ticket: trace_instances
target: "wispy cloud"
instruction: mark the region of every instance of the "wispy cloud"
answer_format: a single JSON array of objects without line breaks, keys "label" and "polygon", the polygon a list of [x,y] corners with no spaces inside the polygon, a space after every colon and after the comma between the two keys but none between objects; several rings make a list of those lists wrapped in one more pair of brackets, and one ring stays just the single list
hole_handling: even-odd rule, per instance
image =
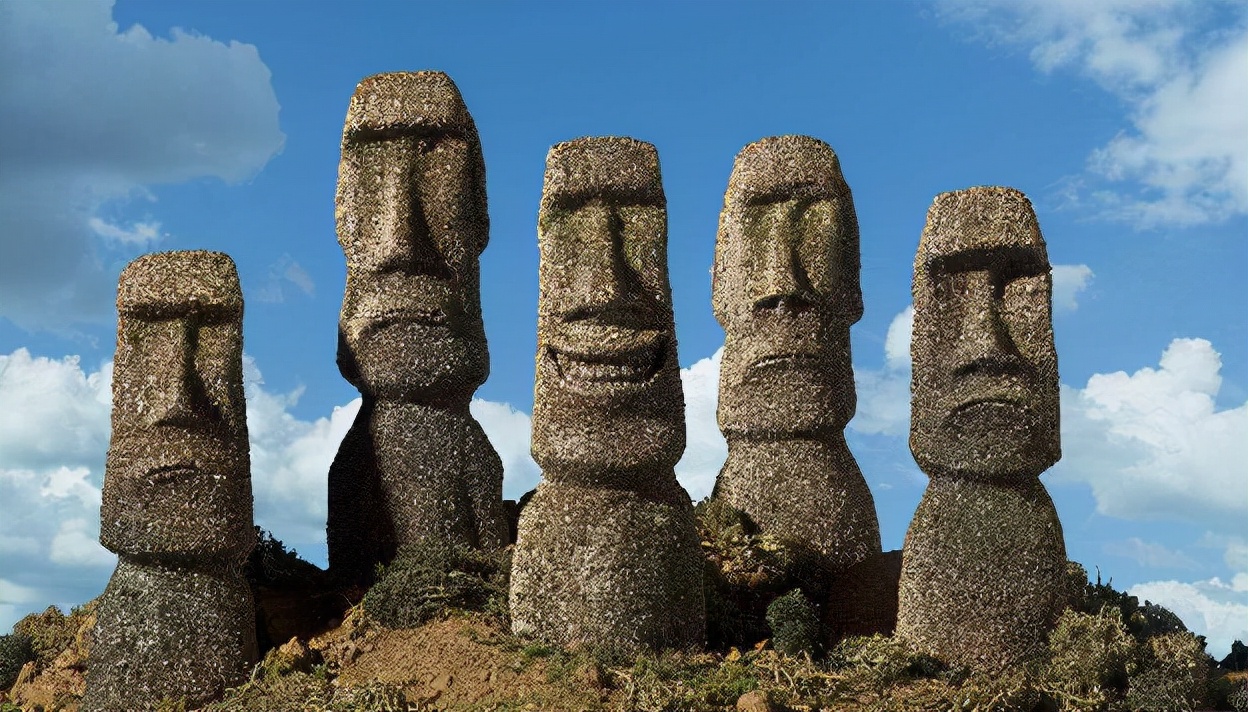
[{"label": "wispy cloud", "polygon": [[143,248],[161,239],[161,223],[157,221],[143,222],[137,222],[125,227],[108,222],[98,217],[93,217],[88,220],[89,227],[100,237],[126,245]]},{"label": "wispy cloud", "polygon": [[307,297],[314,297],[315,285],[311,277],[305,269],[288,254],[283,254],[276,262],[269,267],[268,278],[264,285],[257,289],[252,295],[256,300],[273,303],[286,301],[287,285],[292,285]]},{"label": "wispy cloud", "polygon": [[1072,0],[1022,0],[1006,3],[983,0],[944,0],[941,14],[985,42],[1025,47],[1040,72],[1074,71],[1088,78],[1127,104],[1127,123],[1111,141],[1089,153],[1084,174],[1065,182],[1065,197],[1109,216],[1145,228],[1167,225],[1197,225],[1248,214],[1248,114],[1242,98],[1248,95],[1248,15],[1241,4],[1190,3],[1179,0],[1103,0],[1095,3]]},{"label": "wispy cloud", "polygon": [[1178,569],[1198,569],[1200,564],[1194,559],[1181,551],[1172,550],[1161,544],[1154,542],[1146,542],[1138,537],[1131,537],[1125,540],[1108,542],[1103,547],[1103,552],[1135,561],[1139,566],[1147,568]]}]

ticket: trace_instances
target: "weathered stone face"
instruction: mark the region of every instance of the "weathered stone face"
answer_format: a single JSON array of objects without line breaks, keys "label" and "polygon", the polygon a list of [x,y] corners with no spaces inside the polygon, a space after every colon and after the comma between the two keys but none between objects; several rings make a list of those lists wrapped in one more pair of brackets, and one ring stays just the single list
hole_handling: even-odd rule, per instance
[{"label": "weathered stone face", "polygon": [[652,145],[627,138],[581,138],[554,146],[548,156],[538,227],[540,249],[538,343],[532,446],[534,459],[555,478],[578,472],[588,476],[641,468],[672,467],[684,450],[684,402],[679,374],[666,254],[666,206],[661,184],[657,153]]},{"label": "weathered stone face", "polygon": [[856,402],[850,355],[849,328],[862,316],[858,227],[851,194],[841,172],[837,156],[827,144],[807,136],[778,136],[747,145],[736,157],[720,220],[713,271],[712,302],[715,314],[726,335],[720,374],[719,425],[726,434],[760,437],[841,431],[854,414]]},{"label": "weathered stone face", "polygon": [[488,376],[488,354],[481,314],[478,259],[489,237],[484,166],[477,130],[454,83],[442,72],[380,74],[361,81],[352,98],[344,130],[336,204],[339,240],[347,259],[347,283],[340,320],[339,367],[345,377],[362,391],[385,398],[434,402],[467,399]]},{"label": "weathered stone face", "polygon": [[112,551],[132,556],[217,557],[241,558],[254,543],[248,445],[242,371],[242,296],[234,264],[226,254],[196,250],[148,254],[135,260],[121,273],[118,298],[119,324],[113,379],[112,433],[102,494],[101,542]]},{"label": "weathered stone face", "polygon": [[910,447],[920,467],[931,476],[951,475],[997,480],[1037,476],[1060,458],[1058,373],[1051,321],[1051,274],[1045,245],[1029,200],[1020,192],[1009,188],[979,187],[938,195],[929,211],[915,263],[913,293],[915,311],[912,344],[912,418]]}]

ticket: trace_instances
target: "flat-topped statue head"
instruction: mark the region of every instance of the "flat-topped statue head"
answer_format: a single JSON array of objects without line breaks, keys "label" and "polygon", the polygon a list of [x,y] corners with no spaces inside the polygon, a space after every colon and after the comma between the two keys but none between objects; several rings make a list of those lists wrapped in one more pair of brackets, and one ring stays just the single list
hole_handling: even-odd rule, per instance
[{"label": "flat-topped statue head", "polygon": [[539,218],[539,287],[538,345],[532,447],[534,458],[547,471],[615,471],[674,465],[684,450],[684,400],[680,382],[667,262],[667,217],[657,152],[651,144],[623,137],[583,138],[553,146],[548,155]]},{"label": "flat-topped statue head", "polygon": [[958,476],[1002,481],[1038,475],[1060,458],[1058,370],[1051,321],[1051,269],[1034,210],[1024,193],[1005,187],[977,187],[938,195],[929,210],[914,266],[913,301],[911,450],[921,468],[930,475]]},{"label": "flat-topped statue head", "polygon": [[862,317],[858,224],[850,191],[842,175],[837,155],[827,144],[811,137],[792,135],[766,138],[746,146],[736,157],[720,219],[712,277],[712,306],[726,336],[720,375],[718,421],[725,433],[759,438],[840,431],[853,416],[856,404],[848,329]]},{"label": "flat-topped statue head", "polygon": [[254,538],[247,429],[242,370],[242,295],[234,263],[226,254],[202,251],[178,251],[143,255],[122,270],[118,293],[118,338],[113,377],[112,433],[102,493],[101,542],[112,551],[140,557],[227,557],[248,551]]},{"label": "flat-topped statue head", "polygon": [[351,100],[343,135],[336,202],[338,236],[347,260],[347,282],[341,314],[338,362],[344,377],[363,392],[386,398],[425,402],[464,401],[488,377],[489,362],[480,306],[479,256],[486,245],[489,231],[483,159],[476,127],[453,81],[441,72],[379,74],[360,81]]}]

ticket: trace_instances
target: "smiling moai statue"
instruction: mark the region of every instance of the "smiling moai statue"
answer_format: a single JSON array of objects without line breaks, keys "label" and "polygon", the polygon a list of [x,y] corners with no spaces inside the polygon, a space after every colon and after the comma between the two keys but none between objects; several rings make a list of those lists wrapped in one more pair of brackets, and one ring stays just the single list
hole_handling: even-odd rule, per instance
[{"label": "smiling moai statue", "polygon": [[705,640],[703,565],[690,498],[676,480],[673,468],[685,448],[684,405],[667,268],[666,204],[655,147],[627,137],[581,138],[554,146],[548,154],[539,218],[539,304],[532,455],[543,471],[543,481],[521,514],[511,576],[510,603],[514,632],[565,645],[605,646],[617,650],[700,646]]},{"label": "smiling moai statue", "polygon": [[1053,503],[1038,476],[1060,458],[1058,369],[1051,322],[1051,268],[1033,208],[1021,191],[1000,187],[978,187],[939,195],[929,210],[914,267],[910,451],[930,481],[908,531],[903,549],[896,634],[923,652],[976,669],[994,671],[1023,662],[1043,652],[1048,634],[1064,603],[1066,559],[1062,530]]},{"label": "smiling moai statue", "polygon": [[131,262],[120,275],[118,299],[118,339],[113,378],[112,430],[102,494],[100,542],[119,556],[119,563],[99,603],[82,711],[153,709],[162,699],[185,700],[189,709],[219,697],[225,688],[244,683],[257,657],[254,604],[241,568],[255,543],[248,440],[242,370],[242,296],[234,263],[226,254],[198,250],[148,254]]},{"label": "smiling moai statue", "polygon": [[347,262],[347,281],[339,325],[338,366],[344,377],[362,392],[362,406],[329,471],[327,539],[330,570],[342,582],[367,582],[377,563],[387,563],[401,546],[431,539],[458,546],[491,550],[506,546],[508,534],[502,499],[502,467],[500,458],[469,411],[471,396],[489,375],[489,357],[481,313],[479,259],[489,235],[483,158],[475,125],[453,81],[440,71],[380,74],[359,82],[350,104],[343,134],[336,203],[337,233]]}]

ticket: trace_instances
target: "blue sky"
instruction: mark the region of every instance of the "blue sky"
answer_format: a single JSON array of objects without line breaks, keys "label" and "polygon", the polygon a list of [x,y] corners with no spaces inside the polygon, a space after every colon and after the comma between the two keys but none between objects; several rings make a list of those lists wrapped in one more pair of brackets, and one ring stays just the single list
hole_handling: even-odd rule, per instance
[{"label": "blue sky", "polygon": [[346,263],[334,236],[333,199],[342,122],[356,81],[382,71],[440,69],[455,79],[480,131],[487,169],[491,240],[481,259],[483,306],[492,370],[472,406],[506,464],[505,495],[517,498],[541,476],[527,453],[537,304],[536,218],[545,153],[553,143],[585,135],[628,135],[658,146],[669,210],[669,261],[688,412],[689,446],[677,474],[695,499],[707,495],[726,451],[714,421],[721,330],[711,314],[709,275],[718,216],[734,155],[763,136],[803,132],[827,141],[838,152],[860,219],[865,317],[851,331],[860,408],[846,436],[875,497],[885,549],[898,548],[927,481],[908,452],[910,271],[928,205],[937,193],[986,183],[1014,186],[1032,197],[1054,266],[1055,329],[1062,386],[1063,460],[1044,476],[1063,522],[1069,556],[1135,594],[1174,609],[1220,658],[1235,638],[1248,639],[1248,328],[1242,279],[1248,256],[1248,9],[1244,2],[1048,2],[650,3],[186,3],[0,0],[0,630],[31,610],[83,602],[102,591],[116,559],[97,544],[99,493],[107,444],[117,274],[135,256],[160,249],[213,249],[228,252],[238,265],[246,302],[244,347],[257,521],[313,562],[323,564],[326,469],[359,404],[333,363]]}]

